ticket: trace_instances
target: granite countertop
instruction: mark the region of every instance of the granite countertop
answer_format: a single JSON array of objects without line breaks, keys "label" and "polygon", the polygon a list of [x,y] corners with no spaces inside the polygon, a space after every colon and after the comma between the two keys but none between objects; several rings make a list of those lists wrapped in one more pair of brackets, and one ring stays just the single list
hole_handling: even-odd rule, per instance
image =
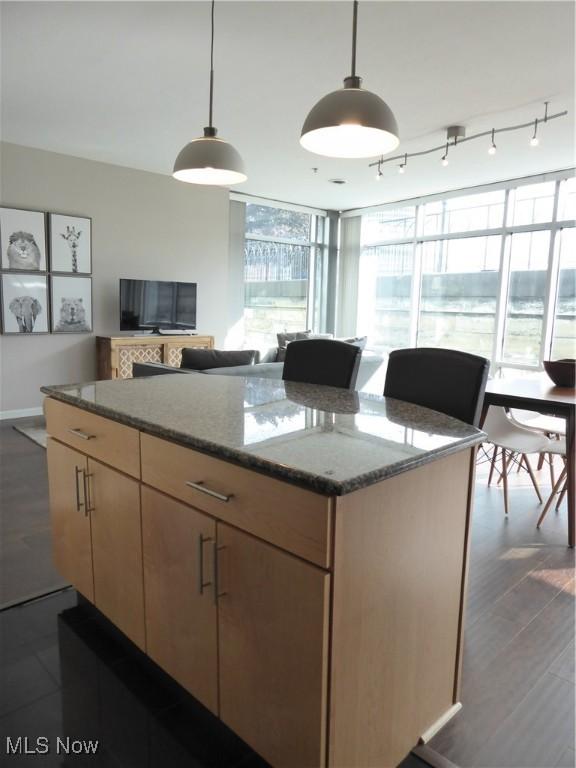
[{"label": "granite countertop", "polygon": [[73,385],[41,387],[43,392],[52,397],[157,436],[169,439],[208,454],[327,495],[343,495],[481,442],[484,436],[480,430],[440,413],[395,399],[321,386],[247,377],[189,375],[185,376],[164,375],[147,378],[104,381]]}]

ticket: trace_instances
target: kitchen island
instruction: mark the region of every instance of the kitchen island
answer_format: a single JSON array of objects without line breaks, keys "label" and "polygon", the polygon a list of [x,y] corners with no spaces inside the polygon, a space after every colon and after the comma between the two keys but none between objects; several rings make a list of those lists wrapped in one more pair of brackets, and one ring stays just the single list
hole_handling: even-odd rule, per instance
[{"label": "kitchen island", "polygon": [[418,740],[428,738],[457,710],[475,446],[483,439],[481,431],[436,412],[396,400],[330,388],[253,378],[169,376],[45,388],[51,509],[55,560],[61,573],[147,655],[277,768],[396,766]]}]

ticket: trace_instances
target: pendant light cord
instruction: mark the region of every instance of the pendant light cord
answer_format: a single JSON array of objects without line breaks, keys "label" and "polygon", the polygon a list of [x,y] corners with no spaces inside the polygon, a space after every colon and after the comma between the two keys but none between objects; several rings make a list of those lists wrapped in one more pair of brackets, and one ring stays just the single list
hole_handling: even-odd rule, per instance
[{"label": "pendant light cord", "polygon": [[214,22],[215,0],[212,0],[211,7],[211,33],[210,56],[210,79],[209,102],[209,128],[213,128],[213,97],[214,75],[214,68],[213,64],[214,56]]},{"label": "pendant light cord", "polygon": [[354,0],[353,5],[353,19],[352,42],[352,58],[351,73],[351,77],[356,77],[356,55],[357,33],[357,24],[358,4],[358,0]]}]

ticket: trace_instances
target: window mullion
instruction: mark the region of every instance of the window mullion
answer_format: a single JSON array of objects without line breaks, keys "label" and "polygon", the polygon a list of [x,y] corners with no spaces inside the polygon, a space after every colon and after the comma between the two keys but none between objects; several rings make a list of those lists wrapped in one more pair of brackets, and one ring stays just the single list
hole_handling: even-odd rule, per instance
[{"label": "window mullion", "polygon": [[501,244],[499,268],[499,278],[497,290],[497,296],[493,347],[492,356],[492,368],[494,374],[499,367],[503,352],[506,313],[508,288],[510,275],[510,249],[507,245],[507,230],[506,226],[510,194],[510,190],[506,190],[505,195],[502,226],[500,235],[501,237]]},{"label": "window mullion", "polygon": [[556,225],[558,210],[560,186],[561,181],[557,181],[556,184],[552,222],[553,222],[550,234],[549,252],[543,320],[540,353],[540,360],[549,359],[551,355],[552,339],[554,325],[557,291],[559,274],[560,250],[556,245],[559,230]]},{"label": "window mullion", "polygon": [[422,258],[422,248],[419,244],[417,233],[419,224],[423,209],[421,205],[417,205],[415,213],[415,221],[413,243],[413,267],[411,287],[410,306],[411,307],[410,314],[409,342],[411,347],[417,347],[418,330],[420,311],[421,285],[422,266],[421,262]]}]

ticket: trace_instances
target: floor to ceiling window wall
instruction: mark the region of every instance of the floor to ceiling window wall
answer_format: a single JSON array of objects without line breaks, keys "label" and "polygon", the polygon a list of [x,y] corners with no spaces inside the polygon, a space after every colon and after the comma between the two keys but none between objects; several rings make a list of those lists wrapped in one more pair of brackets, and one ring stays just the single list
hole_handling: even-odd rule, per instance
[{"label": "floor to ceiling window wall", "polygon": [[262,349],[276,345],[276,333],[301,331],[316,326],[316,316],[320,310],[315,299],[321,292],[321,286],[317,285],[320,277],[325,247],[325,217],[299,210],[247,203],[246,210],[244,256],[244,338],[246,347]]},{"label": "floor to ceiling window wall", "polygon": [[576,178],[567,176],[535,183],[520,181],[478,190],[388,205],[362,214],[357,333],[368,334],[370,346],[385,351],[406,346],[439,346],[473,352],[491,358],[494,369],[522,368],[537,369],[547,357],[576,357],[576,244],[574,227],[576,215]]}]

